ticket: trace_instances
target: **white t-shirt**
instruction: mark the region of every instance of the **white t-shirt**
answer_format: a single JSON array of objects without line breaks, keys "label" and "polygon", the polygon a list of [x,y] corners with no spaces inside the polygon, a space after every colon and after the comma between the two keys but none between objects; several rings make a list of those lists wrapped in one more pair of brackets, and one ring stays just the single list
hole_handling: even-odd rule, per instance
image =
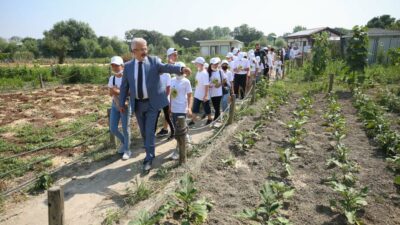
[{"label": "white t-shirt", "polygon": [[273,62],[275,57],[275,53],[273,53],[269,52],[267,55],[268,62],[268,66],[271,67],[273,66]]},{"label": "white t-shirt", "polygon": [[[213,71],[211,76],[210,79],[210,96],[213,97],[222,96],[223,94],[222,90],[222,80],[223,80],[225,79],[227,82],[227,78],[224,72],[220,70],[216,71]],[[216,84],[220,84],[221,86],[217,87],[215,87]],[[222,79],[221,81],[221,77]]]},{"label": "white t-shirt", "polygon": [[188,103],[187,94],[192,93],[192,88],[190,82],[187,78],[178,79],[175,77],[171,79],[171,112],[174,113],[187,113],[187,112]]},{"label": "white t-shirt", "polygon": [[[202,101],[205,95],[205,86],[208,85],[209,85],[209,76],[206,70],[202,70],[204,71],[199,71],[196,73],[195,82],[195,90],[194,97]],[[210,98],[209,94],[208,96],[208,100]]]},{"label": "white t-shirt", "polygon": [[[115,75],[115,85],[118,89],[119,88],[121,87],[122,79],[124,77],[120,76],[122,77],[116,77]],[[113,88],[114,75],[113,75],[112,76],[111,75],[109,79],[108,86],[109,88]],[[115,99],[116,102],[118,98],[117,96],[113,96],[113,103]]]},{"label": "white t-shirt", "polygon": [[250,71],[254,73],[258,70],[259,67],[257,62],[254,60],[250,60]]},{"label": "white t-shirt", "polygon": [[[120,88],[122,81],[122,75],[121,77],[117,77],[115,76],[115,87],[116,85],[119,89]],[[111,75],[109,79],[108,86],[110,88],[112,88],[114,85],[113,86],[114,75],[112,75],[112,77]]]},{"label": "white t-shirt", "polygon": [[227,82],[230,87],[231,85],[230,81],[231,83],[234,79],[234,73],[233,75],[232,71],[228,70],[225,72],[224,72],[228,82]]},{"label": "white t-shirt", "polygon": [[238,59],[234,61],[234,66],[233,70],[237,69],[240,71],[235,73],[239,74],[246,74],[248,73],[244,70],[250,68],[250,64],[249,60],[248,60],[244,58],[241,59]]},{"label": "white t-shirt", "polygon": [[169,86],[171,86],[171,75],[168,73],[162,73],[164,74],[160,75],[160,79],[161,85],[163,89],[163,90],[167,90],[165,89]]}]

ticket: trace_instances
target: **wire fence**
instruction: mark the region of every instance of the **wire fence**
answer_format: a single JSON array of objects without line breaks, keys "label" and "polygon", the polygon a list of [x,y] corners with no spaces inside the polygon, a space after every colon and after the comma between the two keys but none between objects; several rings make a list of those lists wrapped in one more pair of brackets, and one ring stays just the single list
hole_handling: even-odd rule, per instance
[{"label": "wire fence", "polygon": [[[67,140],[87,130],[92,129],[101,121],[108,118],[101,118],[92,124],[88,125],[81,129],[65,137],[48,144],[32,149],[28,151],[12,155],[4,158],[0,158],[0,163],[19,157],[23,156],[46,149],[59,143]],[[218,128],[214,134],[206,140],[202,141],[199,143],[189,143],[191,144],[200,147],[208,144],[212,142],[222,131],[226,127],[228,119],[227,115],[224,120],[223,116],[228,112],[232,106],[231,102],[226,109],[210,124],[195,128],[189,128],[189,132],[194,131],[200,130],[208,127],[212,128],[214,124],[218,121],[222,120],[222,124]],[[0,174],[0,178],[3,178],[15,172],[30,168],[35,165],[46,161],[52,159],[57,155],[50,155],[36,160],[27,164],[12,169]],[[5,191],[0,194],[6,196],[21,190],[27,186],[38,180],[40,176],[39,175],[11,189]],[[108,130],[99,134],[89,138],[80,142],[70,148],[74,148],[96,139],[109,133],[109,128]],[[250,90],[247,93],[242,100],[237,101],[240,108],[249,101],[252,90],[256,86],[252,85]],[[49,171],[50,175],[60,170],[66,166],[74,164],[82,160],[82,158],[80,157],[67,164]]]}]

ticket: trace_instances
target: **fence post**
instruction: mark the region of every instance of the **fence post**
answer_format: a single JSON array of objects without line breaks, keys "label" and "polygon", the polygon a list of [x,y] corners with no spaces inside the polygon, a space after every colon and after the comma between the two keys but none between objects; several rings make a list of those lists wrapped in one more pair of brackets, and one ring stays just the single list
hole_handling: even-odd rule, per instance
[{"label": "fence post", "polygon": [[186,139],[187,131],[186,118],[183,116],[178,116],[177,121],[177,126],[175,135],[177,140],[179,151],[179,165],[185,164],[187,162],[187,158]]},{"label": "fence post", "polygon": [[53,186],[55,187],[51,187],[48,191],[48,224],[51,225],[64,225],[64,191],[62,186]]},{"label": "fence post", "polygon": [[116,141],[115,136],[111,133],[110,124],[110,118],[111,108],[108,108],[107,111],[108,124],[110,132],[109,131],[110,143],[110,147],[111,147],[115,148],[116,146]]},{"label": "fence post", "polygon": [[329,80],[328,93],[331,93],[333,88],[334,78],[334,74],[329,74]]},{"label": "fence post", "polygon": [[256,100],[256,79],[253,79],[252,82],[252,87],[253,85],[252,91],[251,104],[254,104]]},{"label": "fence post", "polygon": [[42,76],[42,74],[39,74],[40,84],[40,85],[42,89],[45,87],[44,82]]},{"label": "fence post", "polygon": [[227,123],[229,125],[233,123],[234,118],[235,114],[235,110],[236,96],[234,93],[232,96],[231,94],[231,102],[229,110],[229,117]]}]

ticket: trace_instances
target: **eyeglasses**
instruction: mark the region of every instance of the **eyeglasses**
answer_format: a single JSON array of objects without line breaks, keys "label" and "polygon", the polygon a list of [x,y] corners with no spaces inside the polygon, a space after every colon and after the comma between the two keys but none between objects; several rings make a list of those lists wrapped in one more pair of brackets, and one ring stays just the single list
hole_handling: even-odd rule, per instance
[{"label": "eyeglasses", "polygon": [[145,52],[149,49],[145,48],[140,48],[142,49],[132,49],[135,51]]}]

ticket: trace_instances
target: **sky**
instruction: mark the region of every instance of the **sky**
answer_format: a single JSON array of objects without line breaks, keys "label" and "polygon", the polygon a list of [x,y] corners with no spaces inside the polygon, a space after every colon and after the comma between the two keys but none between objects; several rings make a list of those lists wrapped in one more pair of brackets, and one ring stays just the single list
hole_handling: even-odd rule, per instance
[{"label": "sky", "polygon": [[301,25],[308,28],[325,27],[338,27],[351,28],[355,25],[365,25],[371,17],[387,14],[400,20],[400,0],[281,0],[194,0],[66,0],[0,0],[0,37],[9,38],[13,36],[43,38],[43,31],[51,29],[54,23],[71,18],[88,23],[98,36],[116,36],[122,39],[126,30],[139,29],[155,30],[167,35],[172,35],[177,31],[181,29],[193,30],[198,27],[205,28],[216,25],[223,27],[227,26],[232,29],[245,23],[267,34],[273,32],[280,36],[286,32],[291,32],[294,26]]}]

